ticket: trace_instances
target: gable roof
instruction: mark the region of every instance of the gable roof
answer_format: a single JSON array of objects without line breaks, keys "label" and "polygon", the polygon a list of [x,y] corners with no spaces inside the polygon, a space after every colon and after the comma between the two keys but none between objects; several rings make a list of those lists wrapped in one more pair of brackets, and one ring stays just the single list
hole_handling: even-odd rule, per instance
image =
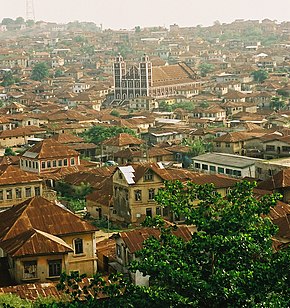
[{"label": "gable roof", "polygon": [[26,231],[4,241],[0,242],[0,247],[8,254],[12,257],[16,257],[32,255],[43,255],[47,254],[72,252],[73,250],[68,244],[61,239],[57,237],[42,231],[33,228]]},{"label": "gable roof", "polygon": [[35,144],[32,148],[28,149],[25,153],[22,154],[23,157],[35,158],[39,159],[52,158],[64,157],[75,156],[79,156],[79,153],[71,148],[71,147],[65,145],[51,138],[49,139],[45,139]]},{"label": "gable roof", "polygon": [[15,205],[11,208],[3,212],[0,212],[0,240],[5,240],[18,235],[32,228],[58,236],[62,235],[96,231],[97,229],[71,212],[42,197],[39,196],[28,199],[20,204]]},{"label": "gable roof", "polygon": [[36,175],[32,173],[26,172],[22,170],[18,167],[11,165],[0,165],[0,185],[10,185],[22,183],[38,182],[42,180]]},{"label": "gable roof", "polygon": [[134,145],[138,145],[143,144],[143,140],[126,133],[121,133],[116,136],[112,137],[108,139],[103,142],[103,145],[112,146],[119,146],[119,147],[133,144]]},{"label": "gable roof", "polygon": [[[117,237],[120,237],[125,243],[130,253],[134,253],[137,251],[141,250],[143,247],[143,242],[151,236],[158,238],[160,237],[160,233],[159,229],[149,228],[143,228],[141,229],[136,229],[131,231],[119,233]],[[172,232],[174,233],[173,234],[180,238],[181,238],[186,241],[190,240],[192,236],[189,230],[186,226],[178,226],[176,230]]]},{"label": "gable roof", "polygon": [[290,168],[286,168],[288,169],[283,169],[279,172],[270,178],[258,184],[258,188],[263,189],[270,190],[274,190],[276,189],[290,187]]},{"label": "gable roof", "polygon": [[59,133],[54,135],[50,138],[52,139],[62,143],[62,144],[73,143],[78,143],[83,142],[83,140],[82,138],[72,134],[68,133]]}]

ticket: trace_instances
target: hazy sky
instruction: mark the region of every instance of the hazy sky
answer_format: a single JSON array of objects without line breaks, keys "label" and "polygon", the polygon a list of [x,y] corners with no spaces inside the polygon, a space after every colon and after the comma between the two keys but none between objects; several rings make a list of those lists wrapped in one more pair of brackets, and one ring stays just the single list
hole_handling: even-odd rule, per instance
[{"label": "hazy sky", "polygon": [[[125,28],[132,28],[137,25],[143,26],[168,25],[174,23],[184,26],[201,24],[200,25],[210,25],[216,20],[223,22],[230,22],[238,18],[249,19],[262,19],[266,18],[275,19],[278,21],[290,21],[290,0],[181,0],[34,0],[35,16],[37,20],[41,20],[59,22],[67,22],[76,20],[83,21],[92,21],[98,24],[102,23],[104,28],[112,28],[116,29]],[[26,9],[25,0],[0,0],[0,21],[5,17],[15,18],[19,16],[26,17]]]}]

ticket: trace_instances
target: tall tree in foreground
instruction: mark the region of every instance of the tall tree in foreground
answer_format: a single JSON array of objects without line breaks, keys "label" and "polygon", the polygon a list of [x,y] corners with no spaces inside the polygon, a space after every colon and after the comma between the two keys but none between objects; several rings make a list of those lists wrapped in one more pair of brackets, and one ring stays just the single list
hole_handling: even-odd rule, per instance
[{"label": "tall tree in foreground", "polygon": [[[288,307],[290,291],[290,257],[289,250],[274,252],[272,242],[272,238],[277,231],[277,227],[265,216],[276,203],[278,195],[267,195],[258,200],[253,195],[253,184],[246,182],[238,183],[234,189],[224,198],[216,192],[214,187],[210,184],[199,186],[189,182],[185,184],[175,182],[166,184],[165,188],[157,196],[157,201],[161,205],[170,207],[177,216],[182,215],[186,217],[186,223],[197,227],[197,232],[194,233],[191,241],[185,242],[171,234],[168,228],[164,228],[159,222],[161,233],[160,239],[150,238],[144,243],[144,249],[139,252],[139,261],[132,264],[132,269],[139,270],[145,274],[150,275],[150,290],[161,289],[163,297],[167,294],[167,300],[174,297],[177,302],[171,302],[172,306],[215,307]],[[194,200],[199,200],[198,204]]]}]

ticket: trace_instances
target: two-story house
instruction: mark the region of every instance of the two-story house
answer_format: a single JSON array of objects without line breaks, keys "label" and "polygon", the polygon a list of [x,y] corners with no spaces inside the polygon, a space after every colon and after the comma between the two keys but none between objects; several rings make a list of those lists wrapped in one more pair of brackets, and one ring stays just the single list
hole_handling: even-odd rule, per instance
[{"label": "two-story house", "polygon": [[32,147],[22,154],[20,161],[20,166],[22,170],[36,173],[41,174],[55,171],[60,168],[67,168],[73,166],[80,166],[80,160],[79,153],[68,146],[67,146],[51,138],[49,139],[45,139],[37,143]]},{"label": "two-story house", "polygon": [[23,171],[19,167],[11,165],[4,165],[6,164],[0,166],[0,210],[10,207],[15,204],[23,201],[34,196],[43,196],[43,188],[42,179],[35,174]]},{"label": "two-story house", "polygon": [[97,229],[74,214],[56,204],[41,197],[34,197],[12,207],[4,212],[0,212],[0,257],[6,259],[11,278],[18,284],[30,282],[46,282],[58,280],[62,272],[78,271],[81,273],[87,273],[90,277],[96,272],[95,233]]}]

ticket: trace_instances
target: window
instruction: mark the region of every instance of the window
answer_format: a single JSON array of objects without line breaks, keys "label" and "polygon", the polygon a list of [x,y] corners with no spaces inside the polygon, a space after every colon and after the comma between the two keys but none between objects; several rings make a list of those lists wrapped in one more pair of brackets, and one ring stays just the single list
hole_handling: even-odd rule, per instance
[{"label": "window", "polygon": [[121,258],[121,246],[117,244],[116,245],[116,253],[117,257]]},{"label": "window", "polygon": [[208,165],[204,164],[202,164],[202,170],[208,170]]},{"label": "window", "polygon": [[75,159],[73,158],[71,158],[71,165],[75,165]]},{"label": "window", "polygon": [[22,197],[22,190],[20,188],[16,188],[15,190],[16,196],[17,199],[21,199]]},{"label": "window", "polygon": [[164,207],[163,210],[163,216],[167,217],[169,215],[169,211],[168,207]]},{"label": "window", "polygon": [[57,163],[55,159],[52,163],[52,164],[54,168],[57,167]]},{"label": "window", "polygon": [[275,151],[275,146],[273,145],[266,145],[266,151]]},{"label": "window", "polygon": [[51,161],[47,161],[47,168],[51,168]]},{"label": "window", "polygon": [[3,195],[3,190],[0,190],[0,201],[3,201],[4,196]]},{"label": "window", "polygon": [[210,166],[210,171],[216,172],[216,167],[214,166]]},{"label": "window", "polygon": [[221,143],[220,142],[216,142],[216,147],[221,147]]},{"label": "window", "polygon": [[60,260],[50,260],[48,261],[49,267],[49,277],[60,276],[62,268],[62,261]]},{"label": "window", "polygon": [[31,187],[26,187],[25,190],[25,195],[27,198],[31,197]]},{"label": "window", "polygon": [[146,216],[151,217],[152,217],[152,208],[146,208]]},{"label": "window", "polygon": [[79,238],[78,238],[74,240],[74,248],[75,254],[82,254],[83,252],[83,240]]},{"label": "window", "polygon": [[23,274],[23,279],[26,279],[37,278],[37,261],[35,260],[33,261],[27,261],[23,262],[24,273]]},{"label": "window", "polygon": [[233,175],[237,176],[241,176],[241,171],[239,170],[233,170]]},{"label": "window", "polygon": [[156,215],[161,215],[161,207],[156,207]]},{"label": "window", "polygon": [[41,162],[41,168],[44,169],[46,168],[46,163],[45,162]]},{"label": "window", "polygon": [[257,172],[258,174],[262,174],[262,168],[258,167],[257,168]]},{"label": "window", "polygon": [[196,169],[200,169],[200,163],[195,163],[194,165]]},{"label": "window", "polygon": [[35,196],[40,196],[40,188],[41,187],[37,186],[33,189],[35,189]]},{"label": "window", "polygon": [[58,166],[61,167],[62,167],[63,161],[62,160],[58,160]]},{"label": "window", "polygon": [[224,171],[224,168],[220,167],[218,167],[218,173],[222,173],[223,175]]},{"label": "window", "polygon": [[282,146],[282,152],[290,152],[290,146]]},{"label": "window", "polygon": [[152,181],[153,179],[153,171],[150,169],[146,171],[144,175],[144,181]]},{"label": "window", "polygon": [[64,166],[68,166],[68,160],[66,159],[65,158],[63,162]]},{"label": "window", "polygon": [[226,174],[231,175],[233,174],[233,170],[231,169],[226,168]]},{"label": "window", "polygon": [[156,189],[152,188],[148,190],[148,199],[150,200],[154,200],[155,194],[155,190]]},{"label": "window", "polygon": [[140,190],[136,190],[134,191],[135,197],[135,201],[141,201],[142,199],[142,191]]},{"label": "window", "polygon": [[230,147],[230,143],[226,143],[225,145],[228,149]]},{"label": "window", "polygon": [[11,200],[12,198],[12,189],[8,189],[10,190],[6,190],[6,198],[7,200]]}]

